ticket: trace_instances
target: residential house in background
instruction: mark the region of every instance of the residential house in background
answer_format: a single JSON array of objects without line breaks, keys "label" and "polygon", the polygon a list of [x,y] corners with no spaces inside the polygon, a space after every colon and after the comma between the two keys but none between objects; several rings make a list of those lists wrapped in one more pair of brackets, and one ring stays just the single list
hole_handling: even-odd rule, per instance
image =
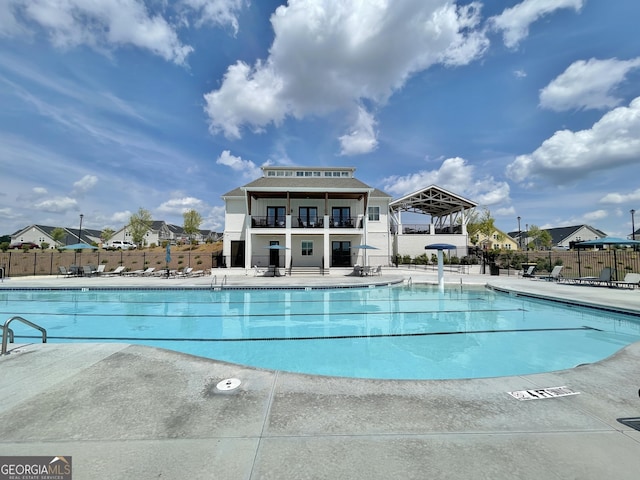
[{"label": "residential house in background", "polygon": [[[578,225],[545,229],[551,236],[552,240],[552,248],[557,249],[571,249],[575,243],[602,238],[608,236],[604,232],[589,225]],[[529,236],[527,231],[515,231],[508,234],[521,244],[523,249],[527,248],[532,249],[536,246],[528,244],[534,241]]]},{"label": "residential house in background", "polygon": [[498,249],[500,250],[515,251],[519,250],[518,240],[513,238],[508,234],[496,228],[491,235],[487,236],[484,234],[479,232],[470,239],[470,243],[474,246],[486,250]]},{"label": "residential house in background", "polygon": [[[40,245],[44,242],[49,244],[49,249],[54,249],[61,246],[82,243],[102,245],[101,231],[84,227],[81,232],[76,228],[56,227],[33,224],[11,234],[11,243],[32,242]],[[164,241],[175,242],[186,242],[188,238],[182,227],[169,224],[163,221],[154,221],[150,229],[145,236],[145,247],[152,244],[161,245]],[[210,230],[202,230],[193,238],[200,243],[210,241],[215,242],[220,240],[222,235]],[[109,242],[116,240],[132,242],[132,237],[127,225],[115,232]],[[65,236],[57,246],[52,237],[52,233],[55,228],[62,228],[65,232]]]},{"label": "residential house in background", "polygon": [[[56,227],[34,224],[17,231],[11,235],[11,243],[28,242],[32,242],[37,244],[48,243],[51,250],[61,246],[69,245],[78,243],[99,244],[101,232],[94,229],[87,229],[83,228],[81,232],[76,228]],[[65,232],[65,236],[57,245],[52,237],[52,233],[55,228],[62,228]]]},{"label": "residential house in background", "polygon": [[[149,246],[153,244],[157,246],[161,245],[165,242],[176,243],[185,243],[189,241],[189,237],[184,231],[183,227],[178,225],[170,224],[160,220],[153,220],[151,226],[144,236],[143,246]],[[193,236],[193,240],[199,243],[203,243],[209,240],[217,242],[220,238],[220,234],[207,230],[201,230]],[[109,242],[117,240],[134,243],[134,241],[128,224],[115,232]]]}]

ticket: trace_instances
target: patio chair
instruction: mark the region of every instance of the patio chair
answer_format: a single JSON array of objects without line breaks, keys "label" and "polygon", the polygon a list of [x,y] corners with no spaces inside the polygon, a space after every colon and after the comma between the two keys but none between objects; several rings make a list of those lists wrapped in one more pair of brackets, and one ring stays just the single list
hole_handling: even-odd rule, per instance
[{"label": "patio chair", "polygon": [[98,265],[94,273],[95,275],[100,276],[104,274],[105,269],[106,265],[105,264],[101,264],[99,265]]},{"label": "patio chair", "polygon": [[533,278],[544,280],[551,281],[557,281],[562,278],[562,274],[561,274],[563,267],[562,265],[558,265],[554,267],[549,275],[537,276]]},{"label": "patio chair", "polygon": [[375,275],[381,276],[382,274],[382,267],[383,266],[379,265],[373,270],[372,269],[372,274],[377,274]]},{"label": "patio chair", "polygon": [[620,287],[626,287],[633,288],[640,287],[640,273],[627,273],[622,281],[611,281],[610,284],[611,286]]},{"label": "patio chair", "polygon": [[604,267],[601,271],[598,277],[586,276],[588,277],[580,277],[572,279],[569,279],[570,282],[576,284],[600,285],[604,284],[609,285],[612,279],[612,269],[609,267]]},{"label": "patio chair", "polygon": [[267,269],[262,269],[260,268],[256,265],[255,264],[253,268],[254,270],[254,276],[263,276],[267,271]]}]

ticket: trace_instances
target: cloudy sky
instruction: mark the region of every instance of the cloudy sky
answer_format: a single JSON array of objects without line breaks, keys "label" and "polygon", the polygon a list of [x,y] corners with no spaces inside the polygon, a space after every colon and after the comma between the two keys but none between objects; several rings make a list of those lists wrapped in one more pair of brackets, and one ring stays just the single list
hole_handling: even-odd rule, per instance
[{"label": "cloudy sky", "polygon": [[202,227],[222,231],[224,223],[223,193],[259,177],[261,165],[352,166],[359,179],[396,197],[436,184],[488,207],[503,231],[517,230],[517,223],[550,227],[587,223],[619,237],[631,234],[631,208],[640,210],[640,45],[638,34],[639,0],[513,0],[466,2],[435,0],[0,0],[0,234],[9,234],[32,223],[76,228],[83,213],[83,228],[120,228],[140,206],[152,212],[154,218],[181,225],[183,211],[194,208],[205,218]]}]

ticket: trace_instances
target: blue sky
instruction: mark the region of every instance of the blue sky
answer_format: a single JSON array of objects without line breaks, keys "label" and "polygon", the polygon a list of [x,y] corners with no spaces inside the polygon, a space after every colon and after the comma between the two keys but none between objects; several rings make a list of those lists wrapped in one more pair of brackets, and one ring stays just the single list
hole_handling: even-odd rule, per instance
[{"label": "blue sky", "polygon": [[640,210],[640,44],[637,33],[640,4],[637,0],[545,0],[462,2],[443,0],[280,0],[0,0],[0,234],[8,234],[32,223],[76,228],[83,213],[83,228],[119,228],[142,206],[155,218],[182,225],[182,212],[193,208],[205,218],[202,227],[220,231],[224,228],[224,206],[221,195],[260,176],[261,165],[353,166],[359,179],[396,197],[436,184],[488,207],[500,228],[508,232],[527,225],[554,227],[587,223],[613,236],[631,234],[631,208]]}]

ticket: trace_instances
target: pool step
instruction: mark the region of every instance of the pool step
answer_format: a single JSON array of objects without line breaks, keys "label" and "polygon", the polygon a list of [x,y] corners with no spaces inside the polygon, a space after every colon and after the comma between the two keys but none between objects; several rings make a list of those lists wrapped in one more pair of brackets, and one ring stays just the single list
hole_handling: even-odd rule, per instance
[{"label": "pool step", "polygon": [[310,267],[302,266],[292,267],[290,271],[291,276],[317,276],[323,274],[322,268],[315,266],[308,266]]}]

